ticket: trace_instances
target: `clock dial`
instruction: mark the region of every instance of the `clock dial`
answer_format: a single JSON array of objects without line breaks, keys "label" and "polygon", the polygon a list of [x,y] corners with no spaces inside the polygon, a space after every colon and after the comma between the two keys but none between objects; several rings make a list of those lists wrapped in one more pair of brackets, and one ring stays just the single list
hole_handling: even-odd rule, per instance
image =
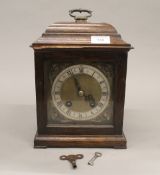
[{"label": "clock dial", "polygon": [[110,88],[108,80],[100,70],[92,66],[88,65],[79,64],[79,65],[70,66],[59,73],[57,77],[55,79],[53,83],[51,92],[52,100],[53,103],[57,110],[65,117],[69,119],[76,120],[89,120],[94,118],[100,115],[106,108],[109,102],[110,96]]}]

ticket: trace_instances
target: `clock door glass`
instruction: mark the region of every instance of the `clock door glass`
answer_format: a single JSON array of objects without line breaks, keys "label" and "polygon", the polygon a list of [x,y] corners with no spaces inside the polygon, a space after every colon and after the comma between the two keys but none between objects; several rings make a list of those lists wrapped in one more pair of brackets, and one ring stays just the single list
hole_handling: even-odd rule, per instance
[{"label": "clock door glass", "polygon": [[[111,77],[106,76],[101,70],[96,67],[92,65],[80,64],[76,64],[78,65],[73,65],[67,66],[56,74],[55,78],[51,77],[52,81],[50,91],[50,97],[48,103],[48,114],[50,115],[49,119],[50,123],[54,123],[59,120],[59,123],[63,123],[67,124],[79,122],[85,124],[94,124],[92,123],[102,124],[106,123],[111,124],[113,120],[113,111],[112,92]],[[54,75],[54,70],[53,73]]]}]

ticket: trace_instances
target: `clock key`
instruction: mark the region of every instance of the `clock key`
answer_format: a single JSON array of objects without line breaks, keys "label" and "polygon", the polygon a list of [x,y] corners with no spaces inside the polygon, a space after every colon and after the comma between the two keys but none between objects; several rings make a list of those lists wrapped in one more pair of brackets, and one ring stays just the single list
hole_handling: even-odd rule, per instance
[{"label": "clock key", "polygon": [[98,152],[95,152],[95,154],[92,158],[88,163],[88,165],[89,165],[93,166],[94,164],[94,162],[97,158],[102,156],[102,153]]},{"label": "clock key", "polygon": [[76,155],[66,155],[68,156],[64,155],[60,156],[60,160],[68,160],[72,165],[73,169],[77,168],[76,161],[78,159],[82,159],[84,156],[82,154],[78,154]]}]

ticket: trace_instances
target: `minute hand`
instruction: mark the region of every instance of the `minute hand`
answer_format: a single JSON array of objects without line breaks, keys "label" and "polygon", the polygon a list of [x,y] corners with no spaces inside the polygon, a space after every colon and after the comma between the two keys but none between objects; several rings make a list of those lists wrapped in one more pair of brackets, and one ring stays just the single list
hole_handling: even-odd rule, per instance
[{"label": "minute hand", "polygon": [[76,86],[78,93],[81,89],[80,85],[76,77],[74,76],[73,75],[75,86]]},{"label": "minute hand", "polygon": [[82,90],[78,80],[74,75],[74,82],[77,89],[77,92],[78,96],[82,97],[83,95],[84,97],[84,91]]}]

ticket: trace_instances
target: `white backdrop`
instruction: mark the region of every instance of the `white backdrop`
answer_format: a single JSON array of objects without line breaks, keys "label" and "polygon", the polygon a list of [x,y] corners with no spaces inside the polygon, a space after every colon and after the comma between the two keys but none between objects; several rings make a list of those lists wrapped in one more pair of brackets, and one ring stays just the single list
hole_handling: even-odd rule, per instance
[{"label": "white backdrop", "polygon": [[[160,103],[160,48],[160,25],[159,21],[160,11],[160,0],[98,0],[82,0],[78,1],[72,0],[65,1],[59,0],[16,0],[12,1],[6,0],[0,0],[0,91],[0,136],[1,140],[0,153],[0,174],[67,174],[89,174],[87,173],[98,174],[101,170],[101,174],[117,174],[160,175],[160,141],[159,137],[160,129],[160,111],[159,107]],[[32,148],[33,143],[33,139],[36,129],[35,97],[34,76],[34,69],[33,50],[28,46],[40,36],[47,26],[54,22],[61,21],[72,21],[68,14],[68,10],[81,7],[89,9],[93,11],[93,17],[89,20],[92,22],[106,22],[113,25],[127,42],[131,43],[135,49],[129,52],[125,110],[124,129],[128,142],[128,150],[98,149],[56,149],[36,150]],[[67,153],[80,153],[85,155],[84,160],[78,161],[79,167],[77,170],[73,171],[67,162],[62,162],[58,159],[59,155]],[[93,153],[98,150],[104,154],[101,159],[97,160],[94,167],[89,167],[86,163]]]}]

